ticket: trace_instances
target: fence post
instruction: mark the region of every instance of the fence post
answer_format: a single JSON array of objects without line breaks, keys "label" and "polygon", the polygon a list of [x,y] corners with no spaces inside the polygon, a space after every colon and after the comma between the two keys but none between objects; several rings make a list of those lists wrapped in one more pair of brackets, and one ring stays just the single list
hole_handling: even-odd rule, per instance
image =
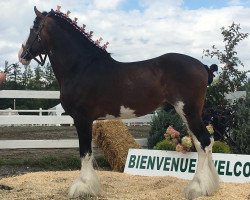
[{"label": "fence post", "polygon": [[40,112],[39,111],[39,116],[42,116],[42,108],[39,108]]},{"label": "fence post", "polygon": [[11,115],[11,108],[8,108],[8,112],[9,110],[8,115]]}]

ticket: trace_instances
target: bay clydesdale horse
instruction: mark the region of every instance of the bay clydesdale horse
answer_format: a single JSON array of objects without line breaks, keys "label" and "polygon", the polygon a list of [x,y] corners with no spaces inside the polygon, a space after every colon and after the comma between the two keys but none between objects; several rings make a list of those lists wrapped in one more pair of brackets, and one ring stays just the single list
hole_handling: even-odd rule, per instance
[{"label": "bay clydesdale horse", "polygon": [[47,55],[60,86],[60,97],[63,108],[73,119],[78,134],[82,164],[80,176],[75,181],[71,187],[69,193],[70,198],[85,195],[97,196],[100,192],[100,183],[92,164],[92,152],[91,148],[92,132],[92,124],[94,120],[102,118],[124,118],[141,116],[151,112],[160,107],[173,106],[187,126],[189,132],[192,136],[198,155],[198,166],[193,179],[185,190],[185,198],[192,199],[204,195],[212,195],[218,187],[219,179],[212,160],[212,152],[213,138],[206,129],[201,118],[207,87],[213,78],[213,74],[217,66],[213,64],[210,68],[190,56],[174,53],[169,53],[152,59],[136,62],[124,63],[114,60],[99,43],[92,41],[91,34],[85,32],[84,27],[80,27],[59,10],[41,13],[35,8],[36,17],[27,40],[19,52],[19,59],[21,63],[28,64],[33,58],[43,65]]}]

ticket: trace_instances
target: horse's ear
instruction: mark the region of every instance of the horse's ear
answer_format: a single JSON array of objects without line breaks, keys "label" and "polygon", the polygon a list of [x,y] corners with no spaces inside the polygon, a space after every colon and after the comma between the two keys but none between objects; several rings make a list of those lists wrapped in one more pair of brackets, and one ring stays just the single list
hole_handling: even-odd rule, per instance
[{"label": "horse's ear", "polygon": [[34,10],[37,17],[42,18],[44,18],[44,16],[41,12],[37,10],[36,6],[34,6]]}]

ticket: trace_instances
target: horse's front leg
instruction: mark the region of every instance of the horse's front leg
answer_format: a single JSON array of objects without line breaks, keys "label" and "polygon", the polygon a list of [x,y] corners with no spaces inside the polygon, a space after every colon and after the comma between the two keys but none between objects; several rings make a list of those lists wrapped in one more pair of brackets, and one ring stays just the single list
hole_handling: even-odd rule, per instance
[{"label": "horse's front leg", "polygon": [[85,117],[74,117],[74,123],[78,134],[81,162],[81,168],[80,175],[74,182],[70,189],[69,193],[69,197],[71,198],[75,198],[81,196],[95,196],[99,195],[100,191],[100,184],[99,179],[93,167],[93,163],[92,162],[93,158],[91,145],[92,139],[92,121]]}]

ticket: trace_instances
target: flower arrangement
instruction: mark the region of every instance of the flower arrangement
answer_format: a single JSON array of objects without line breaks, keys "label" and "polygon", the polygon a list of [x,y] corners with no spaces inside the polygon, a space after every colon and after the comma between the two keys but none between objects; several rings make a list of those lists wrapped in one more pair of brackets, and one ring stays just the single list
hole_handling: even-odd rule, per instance
[{"label": "flower arrangement", "polygon": [[[162,140],[166,142],[165,143],[161,143],[160,147],[156,145],[157,147],[156,149],[172,150],[174,149],[178,152],[180,152],[185,153],[190,151],[193,150],[194,147],[191,135],[181,137],[181,134],[171,126],[169,126],[164,134],[165,140]],[[210,134],[213,134],[214,132],[213,126],[214,125],[210,124],[206,126],[206,128]],[[170,144],[172,145],[169,145]]]},{"label": "flower arrangement", "polygon": [[171,126],[170,125],[167,129],[165,135],[164,133],[164,137],[168,140],[170,140],[176,144],[176,148],[175,148],[177,152],[181,152],[184,153],[189,152],[193,145],[192,142],[192,138],[189,136],[185,136],[181,138],[180,133]]}]

